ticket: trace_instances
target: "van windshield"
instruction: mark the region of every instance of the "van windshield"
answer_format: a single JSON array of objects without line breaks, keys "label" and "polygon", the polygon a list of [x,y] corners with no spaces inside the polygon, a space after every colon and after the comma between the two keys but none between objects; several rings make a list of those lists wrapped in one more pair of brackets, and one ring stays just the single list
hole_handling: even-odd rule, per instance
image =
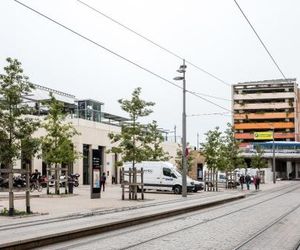
[{"label": "van windshield", "polygon": [[178,170],[174,169],[172,169],[172,171],[177,177],[181,177],[182,175]]}]

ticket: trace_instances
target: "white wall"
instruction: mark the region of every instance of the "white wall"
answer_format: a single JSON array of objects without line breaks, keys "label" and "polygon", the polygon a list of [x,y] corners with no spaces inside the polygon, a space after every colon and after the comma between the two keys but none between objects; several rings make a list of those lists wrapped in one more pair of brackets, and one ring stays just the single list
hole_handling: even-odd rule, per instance
[{"label": "white wall", "polygon": [[[74,137],[73,143],[77,151],[82,155],[83,149],[83,144],[91,145],[91,149],[96,149],[100,146],[104,147],[104,152],[109,149],[113,146],[110,141],[108,137],[108,133],[120,133],[121,128],[117,126],[81,119],[76,118],[68,120],[68,121],[73,123],[74,127],[80,134],[80,135]],[[108,153],[110,154],[104,153],[103,165],[105,172],[109,171],[109,175],[107,179],[107,183],[111,183],[111,178],[114,173],[114,154]],[[172,157],[170,161],[173,163],[175,162],[176,151],[177,147],[177,143],[168,142],[164,142],[162,145],[165,151]],[[80,158],[74,162],[73,167],[73,171],[80,174],[80,184],[84,183],[83,182],[83,160],[84,159]],[[34,158],[33,161],[33,169],[37,169],[42,172],[42,159]],[[34,136],[39,137],[45,135],[45,131],[43,129],[39,129]]]}]

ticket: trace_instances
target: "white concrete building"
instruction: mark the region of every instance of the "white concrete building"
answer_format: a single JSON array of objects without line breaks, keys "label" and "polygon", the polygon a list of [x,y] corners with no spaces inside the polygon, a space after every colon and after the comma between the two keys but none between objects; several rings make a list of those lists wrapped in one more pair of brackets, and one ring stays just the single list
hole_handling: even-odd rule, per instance
[{"label": "white concrete building", "polygon": [[[47,110],[40,105],[41,101],[49,98],[50,91],[55,97],[57,99],[64,102],[66,108],[70,114],[68,117],[67,122],[73,123],[74,128],[81,134],[73,138],[73,143],[76,150],[81,153],[82,157],[74,162],[73,166],[69,166],[69,172],[78,173],[80,174],[80,184],[90,184],[90,179],[91,167],[93,163],[93,158],[98,157],[100,162],[101,170],[107,174],[107,180],[110,184],[114,176],[118,182],[119,178],[118,168],[114,165],[116,161],[120,160],[120,155],[105,152],[112,147],[108,134],[112,132],[115,133],[120,133],[122,123],[128,121],[128,119],[123,117],[107,113],[103,111],[103,103],[91,99],[83,100],[76,100],[75,96],[74,96],[38,85],[35,85],[36,89],[30,99],[35,106],[36,112],[34,115],[42,119],[46,116]],[[162,130],[165,140],[162,145],[165,151],[169,153],[173,162],[176,155],[177,144],[168,139],[168,133]],[[46,165],[41,158],[36,158],[33,159],[26,162],[31,166],[31,170],[37,169],[44,175],[46,175]],[[39,137],[45,135],[45,131],[43,129],[39,129],[34,136]],[[20,160],[19,160],[16,165],[20,167],[25,167],[25,162]]]}]

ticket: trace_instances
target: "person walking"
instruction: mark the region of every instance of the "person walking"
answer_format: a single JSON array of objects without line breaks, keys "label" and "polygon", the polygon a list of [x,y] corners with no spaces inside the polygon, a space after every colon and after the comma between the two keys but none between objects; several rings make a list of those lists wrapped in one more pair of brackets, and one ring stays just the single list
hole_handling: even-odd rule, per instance
[{"label": "person walking", "polygon": [[106,176],[104,171],[103,173],[100,180],[101,186],[104,193],[105,189]]},{"label": "person walking", "polygon": [[258,190],[259,190],[260,180],[260,179],[259,175],[256,175],[255,180],[255,189]]},{"label": "person walking", "polygon": [[242,174],[239,179],[240,184],[241,186],[241,190],[243,190],[243,186],[245,182],[245,178],[243,174]]},{"label": "person walking", "polygon": [[250,190],[251,178],[249,174],[247,174],[245,178],[246,186],[247,186],[247,190]]},{"label": "person walking", "polygon": [[253,183],[255,187],[255,190],[257,190],[257,176],[256,174],[253,178]]}]

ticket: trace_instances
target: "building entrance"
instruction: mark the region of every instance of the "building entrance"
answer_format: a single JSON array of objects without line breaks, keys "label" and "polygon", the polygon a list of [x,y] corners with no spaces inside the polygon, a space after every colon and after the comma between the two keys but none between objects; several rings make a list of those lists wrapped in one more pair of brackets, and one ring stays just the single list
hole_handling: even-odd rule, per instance
[{"label": "building entrance", "polygon": [[296,166],[296,170],[295,173],[296,171],[295,176],[296,179],[300,179],[300,163],[297,163]]}]

